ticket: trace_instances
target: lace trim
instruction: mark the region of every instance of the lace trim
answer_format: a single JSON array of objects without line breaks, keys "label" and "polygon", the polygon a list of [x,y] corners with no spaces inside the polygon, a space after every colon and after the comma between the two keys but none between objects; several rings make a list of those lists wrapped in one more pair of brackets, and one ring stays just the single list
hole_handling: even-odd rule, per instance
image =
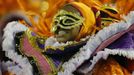
[{"label": "lace trim", "polygon": [[91,36],[91,38],[90,38],[85,46],[81,48],[79,52],[72,57],[73,58],[63,64],[62,68],[65,69],[59,72],[58,71],[58,75],[74,75],[71,73],[77,69],[75,68],[77,68],[86,60],[90,58],[90,56],[95,49],[105,40],[115,34],[124,30],[127,30],[134,22],[134,11],[130,12],[127,16],[124,16],[124,21],[120,21],[119,23],[113,23],[108,27],[106,27],[98,32],[95,36]]},{"label": "lace trim", "polygon": [[[9,61],[5,62],[5,65],[7,65],[7,70],[10,70],[8,71],[13,72],[13,74],[20,75],[33,75],[32,72],[32,67],[27,58],[22,57],[21,55],[17,54],[17,52],[15,52],[15,50],[14,37],[17,32],[25,31],[27,28],[23,25],[19,24],[19,23],[15,21],[13,22],[8,23],[4,30],[4,32],[3,39],[4,39],[2,43],[3,51],[7,52],[6,53],[6,57],[7,57],[13,61]],[[9,65],[12,64],[14,65]]]},{"label": "lace trim", "polygon": [[134,59],[134,49],[111,49],[105,48],[104,51],[99,51],[96,56],[95,55],[91,61],[90,59],[91,64],[90,67],[89,67],[85,69],[84,68],[84,72],[82,69],[83,73],[87,73],[92,70],[95,65],[99,60],[100,59],[102,58],[106,60],[107,59],[109,55],[117,55],[125,57],[132,60]]}]

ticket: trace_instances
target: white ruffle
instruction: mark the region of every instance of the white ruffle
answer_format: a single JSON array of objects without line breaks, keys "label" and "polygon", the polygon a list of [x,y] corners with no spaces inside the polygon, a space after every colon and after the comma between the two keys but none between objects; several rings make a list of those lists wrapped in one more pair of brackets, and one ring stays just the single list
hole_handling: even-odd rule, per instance
[{"label": "white ruffle", "polygon": [[76,68],[77,68],[86,60],[90,58],[90,56],[95,49],[105,40],[113,35],[117,33],[128,29],[134,22],[134,11],[131,12],[127,15],[129,16],[124,17],[124,21],[120,21],[119,23],[113,23],[108,27],[106,27],[98,32],[95,36],[93,36],[88,40],[86,45],[85,46],[81,48],[79,52],[73,56],[73,58],[63,64],[62,67],[64,70],[59,72],[58,71],[58,75],[72,75],[72,72],[76,70]]},{"label": "white ruffle", "polygon": [[132,60],[134,59],[134,49],[109,49],[105,48],[104,51],[99,51],[96,56],[94,56],[92,60],[89,61],[93,64],[89,65],[91,66],[87,68],[84,70],[84,73],[87,73],[92,70],[96,63],[102,58],[106,60],[109,55],[117,55],[125,57]]},{"label": "white ruffle", "polygon": [[[8,62],[2,62],[2,67],[3,71],[7,71],[7,70],[12,73],[16,75],[26,75],[30,74],[29,71],[30,73],[29,69],[25,66],[25,69],[23,66],[23,68],[17,64],[15,63],[17,62],[6,61]],[[28,65],[28,67],[29,67],[29,66]]]},{"label": "white ruffle", "polygon": [[90,36],[88,36],[84,38],[80,39],[80,41],[79,42],[75,41],[68,41],[64,43],[63,42],[59,42],[55,39],[57,38],[54,38],[54,36],[50,37],[46,40],[45,45],[45,47],[50,46],[56,48],[57,48],[70,45],[78,43],[86,40],[90,38]]},{"label": "white ruffle", "polygon": [[28,28],[27,27],[21,24],[16,21],[8,23],[4,29],[4,32],[2,45],[3,51],[7,52],[6,53],[6,57],[10,58],[13,62],[9,61],[2,64],[5,64],[7,66],[7,70],[11,71],[12,72],[17,75],[33,75],[32,72],[32,67],[28,60],[26,59],[28,58],[21,57],[23,56],[17,54],[15,51],[15,47],[14,38],[16,33],[19,32],[24,31]]}]

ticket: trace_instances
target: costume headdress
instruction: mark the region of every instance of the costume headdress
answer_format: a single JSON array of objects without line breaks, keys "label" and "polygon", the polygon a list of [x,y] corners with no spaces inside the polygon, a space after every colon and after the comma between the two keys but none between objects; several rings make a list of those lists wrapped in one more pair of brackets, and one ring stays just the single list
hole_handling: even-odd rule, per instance
[{"label": "costume headdress", "polygon": [[[59,0],[58,2],[56,1],[57,2],[49,0],[48,0],[49,8],[47,10],[42,12],[43,14],[39,14],[38,13],[39,19],[37,23],[35,22],[34,21],[33,16],[35,16],[35,15],[37,16],[35,13],[30,13],[30,15],[28,14],[30,16],[28,16],[33,24],[33,26],[29,26],[30,30],[31,29],[38,34],[42,36],[50,36],[52,35],[50,31],[51,27],[52,19],[55,14],[61,7],[67,3],[69,3],[73,6],[80,11],[81,15],[84,17],[84,21],[79,34],[77,38],[75,39],[78,40],[82,37],[84,37],[89,34],[91,34],[94,29],[93,27],[95,24],[95,16],[91,8],[91,7],[88,6],[81,2],[74,2],[70,0],[62,0],[64,1]],[[96,3],[96,4],[94,3],[96,2],[91,1],[90,3],[91,5],[97,5],[95,6],[100,5]],[[23,8],[21,9],[24,9],[22,4],[20,3],[22,2],[19,2],[21,7]],[[44,16],[44,12],[45,14]]]},{"label": "costume headdress", "polygon": [[79,10],[81,14],[84,18],[84,20],[83,24],[81,28],[78,36],[77,39],[78,40],[82,37],[84,37],[92,33],[94,28],[93,27],[95,24],[95,16],[91,8],[84,4],[79,2],[72,2],[71,4]]},{"label": "costume headdress", "polygon": [[[116,19],[120,19],[120,14],[126,14],[130,11],[134,9],[133,6],[134,8],[134,1],[132,0],[113,0],[115,1],[111,0],[57,0],[59,1],[55,0],[49,0],[45,1],[45,0],[44,1],[40,0],[35,2],[32,2],[32,0],[25,1],[23,0],[15,0],[16,4],[17,2],[19,3],[15,5],[15,7],[19,7],[19,6],[21,7],[17,9],[25,10],[24,11],[29,13],[27,14],[30,19],[30,22],[31,20],[33,26],[32,27],[28,27],[38,34],[42,36],[50,36],[52,35],[50,31],[51,26],[50,25],[52,21],[53,16],[54,16],[56,12],[57,14],[58,9],[59,9],[66,4],[74,1],[76,2],[80,2],[86,5],[90,8],[90,7],[94,7],[107,13],[113,17],[118,18]],[[116,7],[119,12],[119,14],[114,14],[109,12],[109,11],[101,9],[104,5],[109,6]],[[33,16],[37,16],[40,17],[36,19],[38,19],[38,22],[33,22],[35,21]],[[77,6],[82,9],[82,8],[79,4],[75,3],[70,3]],[[7,3],[2,3],[5,5],[7,5]],[[8,8],[4,8],[2,9],[6,9]],[[2,2],[4,2],[3,0]],[[30,4],[27,4],[28,3]]]}]

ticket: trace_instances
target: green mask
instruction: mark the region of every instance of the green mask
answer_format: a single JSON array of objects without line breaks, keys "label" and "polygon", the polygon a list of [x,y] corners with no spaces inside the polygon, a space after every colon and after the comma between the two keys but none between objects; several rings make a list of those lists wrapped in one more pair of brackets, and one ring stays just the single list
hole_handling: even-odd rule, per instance
[{"label": "green mask", "polygon": [[65,29],[71,29],[76,27],[77,26],[83,25],[82,24],[84,20],[83,17],[78,15],[74,13],[63,10],[61,10],[57,13],[59,14],[56,14],[53,20],[53,21],[52,25],[53,23],[52,27],[53,25],[52,32],[54,32],[58,29],[56,28],[59,27]]},{"label": "green mask", "polygon": [[78,10],[72,6],[68,5],[66,5],[65,8],[62,9],[54,16],[52,24],[52,28],[51,30],[55,35],[56,39],[60,42],[64,42],[72,40],[74,40],[78,34],[81,26],[83,23],[84,19],[80,14]]}]

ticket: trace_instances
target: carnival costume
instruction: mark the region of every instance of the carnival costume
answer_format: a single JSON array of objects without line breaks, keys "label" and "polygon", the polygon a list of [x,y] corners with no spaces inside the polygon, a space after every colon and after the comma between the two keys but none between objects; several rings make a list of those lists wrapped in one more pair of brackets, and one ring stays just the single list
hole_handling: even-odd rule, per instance
[{"label": "carnival costume", "polygon": [[[76,74],[76,75],[80,74],[91,75],[106,75],[110,74],[125,75],[132,75],[134,68],[133,69],[134,50],[133,52],[134,44],[133,39],[134,35],[133,33],[134,27],[133,22],[134,24],[134,13],[133,11],[128,14],[124,17],[120,17],[120,12],[113,8],[102,6],[97,1],[85,2],[88,0],[70,1],[66,0],[61,3],[60,1],[56,4],[63,3],[56,8],[52,10],[51,0],[47,0],[50,2],[49,9],[45,14],[45,18],[38,16],[34,13],[27,16],[27,21],[23,19],[19,19],[16,21],[9,22],[4,29],[2,45],[2,49],[5,53],[5,58],[2,63],[2,67],[4,67],[4,71],[11,73],[9,74],[22,75],[71,75]],[[69,40],[65,42],[59,42],[55,37],[54,33],[56,33],[59,29],[67,31],[67,30],[76,28],[77,27],[81,27],[77,36],[73,41]],[[99,68],[103,66],[105,68]]]}]

